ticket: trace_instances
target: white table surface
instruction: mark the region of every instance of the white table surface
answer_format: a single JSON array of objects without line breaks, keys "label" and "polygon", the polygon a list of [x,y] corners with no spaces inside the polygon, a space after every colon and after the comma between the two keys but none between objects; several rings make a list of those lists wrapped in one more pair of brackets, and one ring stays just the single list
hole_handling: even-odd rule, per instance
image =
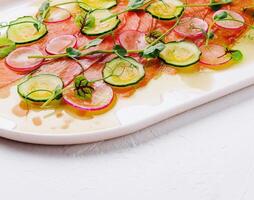
[{"label": "white table surface", "polygon": [[254,200],[254,194],[254,87],[250,87],[243,90],[175,117],[149,128],[129,136],[109,141],[86,145],[52,147],[23,144],[10,141],[0,138],[0,198],[4,200],[36,200],[70,200],[99,199],[122,200],[139,199],[152,200],[156,199],[163,200]]}]

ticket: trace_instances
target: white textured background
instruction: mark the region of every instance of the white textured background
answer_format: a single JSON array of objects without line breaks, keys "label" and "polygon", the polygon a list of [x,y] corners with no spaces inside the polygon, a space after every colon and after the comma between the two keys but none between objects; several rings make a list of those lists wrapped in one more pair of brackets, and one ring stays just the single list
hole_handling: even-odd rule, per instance
[{"label": "white textured background", "polygon": [[175,117],[149,128],[129,136],[95,144],[58,147],[51,147],[22,144],[0,139],[0,199],[7,200],[48,200],[54,199],[69,200],[100,199],[120,200],[139,199],[152,200],[156,199],[163,200],[254,200],[254,194],[254,87],[250,87],[244,90]]}]

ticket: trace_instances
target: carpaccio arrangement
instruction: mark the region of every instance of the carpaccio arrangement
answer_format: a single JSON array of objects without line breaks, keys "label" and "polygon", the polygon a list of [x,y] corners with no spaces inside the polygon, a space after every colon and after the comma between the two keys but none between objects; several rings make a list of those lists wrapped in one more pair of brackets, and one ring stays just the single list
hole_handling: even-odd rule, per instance
[{"label": "carpaccio arrangement", "polygon": [[[122,0],[83,0],[64,2],[55,4],[49,1],[44,1],[33,16],[22,16],[10,22],[1,23],[0,27],[4,35],[0,39],[0,88],[3,89],[11,85],[16,86],[16,90],[23,102],[44,109],[53,107],[60,102],[71,106],[75,109],[92,112],[109,109],[117,100],[118,96],[130,96],[140,87],[144,87],[148,82],[163,71],[172,77],[184,68],[193,68],[196,72],[208,68],[230,65],[240,61],[244,55],[238,50],[234,48],[234,44],[253,27],[254,4],[253,0],[188,0],[184,1],[176,0],[134,0],[130,1]],[[67,6],[72,5],[71,9]]]}]

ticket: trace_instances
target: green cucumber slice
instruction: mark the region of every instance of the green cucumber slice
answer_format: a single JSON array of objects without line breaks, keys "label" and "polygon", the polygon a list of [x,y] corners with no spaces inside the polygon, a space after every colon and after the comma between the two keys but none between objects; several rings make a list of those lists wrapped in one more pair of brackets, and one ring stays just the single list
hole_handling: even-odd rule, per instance
[{"label": "green cucumber slice", "polygon": [[102,20],[112,15],[112,14],[109,10],[105,9],[101,9],[100,11],[99,9],[91,12],[87,17],[87,22],[89,22],[90,23],[86,23],[84,27],[82,28],[81,32],[86,35],[92,36],[99,35],[109,32],[117,28],[121,21],[117,18],[119,17],[114,17],[103,22],[100,21]]},{"label": "green cucumber slice", "polygon": [[194,43],[190,42],[183,41],[179,42],[172,42],[165,44],[165,49],[160,52],[159,57],[161,59],[166,63],[177,67],[184,67],[189,66],[198,62],[200,58],[201,54],[201,52],[197,46]]},{"label": "green cucumber slice", "polygon": [[85,3],[84,4],[80,3],[80,7],[87,11],[98,9],[108,9],[113,7],[117,5],[117,1],[115,0],[84,0],[80,1]]},{"label": "green cucumber slice", "polygon": [[47,28],[43,23],[39,31],[34,27],[34,23],[38,23],[38,21],[34,18],[30,16],[24,16],[26,17],[21,17],[19,18],[14,21],[10,22],[12,24],[16,24],[9,27],[7,31],[7,37],[11,40],[17,44],[21,44],[30,43],[36,41],[40,39],[46,35],[48,31],[47,32]]},{"label": "green cucumber slice", "polygon": [[[128,57],[120,58],[118,57],[105,64],[105,66],[102,73],[103,73],[103,77],[105,82],[113,86],[120,87],[125,87],[137,84],[137,83],[143,79],[145,75],[145,71],[143,65],[138,63],[135,59]],[[136,63],[135,67],[132,63],[134,62]]]},{"label": "green cucumber slice", "polygon": [[176,7],[184,4],[181,1],[177,0],[158,0],[158,1],[151,4],[146,8],[146,12],[147,12],[153,16],[155,18],[163,20],[170,20],[175,19],[175,18],[180,16],[184,10],[184,8],[182,7]]},{"label": "green cucumber slice", "polygon": [[26,100],[28,100],[34,102],[45,102],[50,99],[56,90],[61,89],[64,87],[63,81],[57,76],[50,74],[41,74],[30,78],[18,85],[17,90],[19,95]]}]

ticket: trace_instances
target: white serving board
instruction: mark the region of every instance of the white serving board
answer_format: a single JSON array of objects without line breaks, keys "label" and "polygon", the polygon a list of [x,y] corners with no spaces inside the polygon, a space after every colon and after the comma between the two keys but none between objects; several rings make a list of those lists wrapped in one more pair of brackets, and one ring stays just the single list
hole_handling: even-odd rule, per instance
[{"label": "white serving board", "polygon": [[[243,62],[231,68],[219,71],[205,70],[197,74],[181,75],[164,75],[156,80],[152,80],[146,87],[140,89],[130,98],[119,100],[116,106],[110,112],[92,119],[77,120],[76,124],[68,130],[60,130],[56,131],[45,126],[42,128],[34,127],[30,129],[26,127],[27,121],[18,119],[5,110],[18,102],[18,97],[16,96],[11,101],[0,99],[0,115],[0,136],[17,141],[40,144],[60,145],[65,144],[71,144],[86,143],[109,139],[125,135],[139,130],[163,120],[233,92],[248,86],[254,83],[254,41],[245,38],[236,48],[241,49],[245,56],[245,58]],[[13,19],[19,16],[33,14],[38,4],[27,0],[18,0],[14,1],[0,0],[0,22],[6,20]],[[109,117],[112,122],[112,116],[117,123],[110,123]],[[24,125],[19,129],[19,123]],[[92,127],[86,129],[86,124]]]}]

